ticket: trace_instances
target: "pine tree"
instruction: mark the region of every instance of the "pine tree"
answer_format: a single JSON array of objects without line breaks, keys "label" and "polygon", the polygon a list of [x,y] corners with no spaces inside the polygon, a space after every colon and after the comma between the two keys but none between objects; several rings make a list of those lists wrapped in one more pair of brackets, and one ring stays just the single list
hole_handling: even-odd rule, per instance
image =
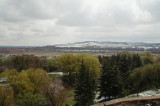
[{"label": "pine tree", "polygon": [[131,68],[132,72],[134,69],[139,67],[142,66],[142,62],[140,56],[138,54],[134,54],[133,56],[133,60],[132,69]]},{"label": "pine tree", "polygon": [[109,94],[108,93],[108,89],[107,89],[109,84],[108,83],[108,77],[107,79],[108,76],[106,66],[107,68],[107,64],[105,62],[104,64],[100,74],[99,82],[100,86],[99,84],[100,97],[105,97],[106,100],[106,96],[107,98]]},{"label": "pine tree", "polygon": [[88,106],[93,104],[94,102],[95,94],[96,86],[96,82],[94,78],[92,78],[91,74],[88,69],[87,71],[83,62],[82,62],[79,72],[77,73],[75,87],[75,99],[76,103],[75,106]]},{"label": "pine tree", "polygon": [[115,99],[120,92],[120,85],[118,79],[118,68],[116,60],[116,56],[113,55],[112,58],[112,62],[111,60],[112,64],[111,62],[112,70],[111,76],[112,80],[112,86],[111,84],[112,90],[112,95]]},{"label": "pine tree", "polygon": [[104,65],[101,72],[99,81],[100,87],[99,85],[100,97],[105,97],[105,99],[109,99],[114,96],[116,99],[117,94],[118,96],[119,90],[119,85],[117,79],[117,69],[118,69],[116,65],[116,61],[114,60],[116,60],[114,56],[112,57],[107,57],[106,60],[107,60]]},{"label": "pine tree", "polygon": [[123,88],[126,88],[128,86],[128,82],[127,82],[129,74],[129,68],[130,70],[129,64],[130,64],[128,60],[126,55],[122,55],[119,62],[118,67],[119,68],[119,72],[122,78],[122,80],[121,84]]}]

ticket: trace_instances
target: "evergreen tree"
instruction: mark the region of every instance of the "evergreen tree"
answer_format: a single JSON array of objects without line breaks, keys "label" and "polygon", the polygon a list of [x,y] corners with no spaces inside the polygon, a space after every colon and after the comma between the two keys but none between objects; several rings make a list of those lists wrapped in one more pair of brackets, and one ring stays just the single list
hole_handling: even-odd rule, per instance
[{"label": "evergreen tree", "polygon": [[75,99],[76,103],[75,106],[89,106],[93,104],[94,103],[95,95],[96,86],[96,82],[94,78],[92,78],[92,72],[91,74],[88,69],[87,71],[83,62],[82,60],[82,64],[81,64],[79,72],[77,73],[75,87]]},{"label": "evergreen tree", "polygon": [[99,55],[98,58],[99,61],[102,66],[103,63],[103,57]]},{"label": "evergreen tree", "polygon": [[130,78],[130,75],[133,69],[140,67],[142,64],[142,62],[139,55],[138,54],[132,55],[121,54],[119,55],[114,55],[110,57],[105,57],[103,66],[100,74],[99,83],[99,88],[100,96],[98,97],[105,97],[105,99],[110,99],[110,97],[114,97],[115,99],[119,94],[119,96],[123,96],[128,95],[131,91],[133,86],[132,86],[133,84]]},{"label": "evergreen tree", "polygon": [[113,57],[108,57],[107,56],[106,61],[102,69],[100,76],[99,82],[100,84],[99,89],[100,93],[100,97],[105,97],[105,99],[110,99],[111,97],[115,97],[115,99],[119,92],[119,85],[117,79],[117,72],[118,68],[117,68],[115,56],[111,56]]},{"label": "evergreen tree", "polygon": [[129,66],[130,62],[129,64],[129,60],[128,60],[126,55],[122,55],[120,58],[120,60],[118,64],[119,72],[122,79],[122,80],[121,84],[123,88],[126,88],[128,86],[128,82],[127,79],[128,81],[129,71],[130,67]]},{"label": "evergreen tree", "polygon": [[131,70],[133,71],[134,69],[142,66],[142,62],[140,56],[138,54],[134,54],[133,57],[133,61]]},{"label": "evergreen tree", "polygon": [[118,67],[116,63],[116,56],[113,55],[112,58],[112,62],[111,60],[112,64],[111,62],[112,70],[111,76],[112,80],[112,85],[111,83],[112,91],[112,95],[115,99],[120,92],[120,85],[118,79]]},{"label": "evergreen tree", "polygon": [[[109,96],[111,95],[107,94],[110,92],[107,90],[109,90],[108,85],[109,87],[109,82],[108,78],[109,76],[107,72],[108,71],[107,67],[108,69],[108,65],[106,61],[103,66],[100,74],[99,82],[100,86],[99,84],[100,97],[105,97],[105,99]],[[106,59],[108,60],[107,56]]]}]

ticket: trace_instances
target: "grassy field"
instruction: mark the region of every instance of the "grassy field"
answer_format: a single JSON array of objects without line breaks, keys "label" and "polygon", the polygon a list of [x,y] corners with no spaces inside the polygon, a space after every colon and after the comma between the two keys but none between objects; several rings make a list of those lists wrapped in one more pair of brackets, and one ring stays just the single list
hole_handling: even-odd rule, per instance
[{"label": "grassy field", "polygon": [[62,106],[67,106],[65,105],[72,106],[75,104],[74,97],[72,97],[70,98],[63,103]]},{"label": "grassy field", "polygon": [[68,97],[62,105],[63,106],[73,106],[75,104],[74,97],[74,89],[71,89],[69,92]]},{"label": "grassy field", "polygon": [[66,100],[62,105],[63,106],[67,106],[65,105],[72,106],[75,104],[74,97],[74,89],[72,89],[71,88],[70,93],[69,95],[73,95],[71,96],[67,99]]}]

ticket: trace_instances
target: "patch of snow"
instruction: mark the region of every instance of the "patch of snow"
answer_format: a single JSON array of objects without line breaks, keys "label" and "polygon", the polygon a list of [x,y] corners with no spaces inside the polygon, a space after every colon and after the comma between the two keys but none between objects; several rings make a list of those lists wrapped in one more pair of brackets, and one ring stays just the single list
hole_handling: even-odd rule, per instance
[{"label": "patch of snow", "polygon": [[105,99],[106,98],[102,97],[98,99],[95,99],[95,102],[97,102],[101,101]]},{"label": "patch of snow", "polygon": [[[160,94],[160,89],[156,89],[158,90],[150,90],[139,93],[138,96],[141,97],[155,96],[159,96]],[[137,94],[133,94],[128,96],[126,97],[136,97]]]},{"label": "patch of snow", "polygon": [[154,47],[155,48],[159,48],[160,46],[160,44],[159,43],[155,44],[157,43],[142,43],[134,42],[136,43],[130,42],[105,42],[91,41],[84,41],[86,42],[81,42],[71,43],[63,44],[55,45],[55,47],[83,47],[81,48],[86,47],[90,47],[88,46],[96,47],[105,48],[107,47],[116,48],[120,47],[125,48],[140,48],[149,49]]}]

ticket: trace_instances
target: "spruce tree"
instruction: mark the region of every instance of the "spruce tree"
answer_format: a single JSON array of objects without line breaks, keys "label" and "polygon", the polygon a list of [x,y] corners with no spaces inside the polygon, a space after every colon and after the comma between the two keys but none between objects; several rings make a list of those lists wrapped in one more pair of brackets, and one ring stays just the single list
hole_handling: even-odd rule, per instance
[{"label": "spruce tree", "polygon": [[105,99],[111,99],[111,97],[115,97],[115,99],[119,92],[118,88],[119,90],[119,85],[117,79],[117,68],[118,70],[116,63],[114,55],[113,57],[108,57],[107,56],[106,61],[103,67],[100,75],[99,84],[100,84],[99,89],[100,93],[100,97],[105,97]]},{"label": "spruce tree", "polygon": [[111,83],[112,91],[112,95],[115,99],[117,97],[120,92],[120,85],[118,79],[118,68],[116,60],[116,56],[113,55],[111,58],[112,74],[111,72],[112,84]]},{"label": "spruce tree", "polygon": [[93,76],[91,74],[88,69],[87,71],[83,62],[82,62],[79,72],[77,73],[75,87],[75,102],[76,100],[75,106],[89,106],[93,104],[94,102],[95,97],[96,83],[95,79],[91,77]]},{"label": "spruce tree", "polygon": [[129,63],[126,55],[122,55],[120,58],[120,60],[118,65],[120,76],[122,77],[122,81],[121,84],[122,88],[126,88],[128,86],[128,82],[127,79],[128,81],[129,71],[130,67],[129,66],[130,63]]},{"label": "spruce tree", "polygon": [[142,66],[142,62],[140,56],[138,54],[134,54],[133,56],[133,60],[132,69],[131,68],[132,72],[134,69]]},{"label": "spruce tree", "polygon": [[105,100],[107,96],[108,98],[108,88],[107,90],[109,83],[108,85],[108,80],[107,76],[108,78],[107,74],[108,76],[107,72],[107,68],[106,70],[107,65],[106,62],[105,62],[102,68],[100,75],[99,82],[99,86],[100,98],[103,97],[105,97]]}]

